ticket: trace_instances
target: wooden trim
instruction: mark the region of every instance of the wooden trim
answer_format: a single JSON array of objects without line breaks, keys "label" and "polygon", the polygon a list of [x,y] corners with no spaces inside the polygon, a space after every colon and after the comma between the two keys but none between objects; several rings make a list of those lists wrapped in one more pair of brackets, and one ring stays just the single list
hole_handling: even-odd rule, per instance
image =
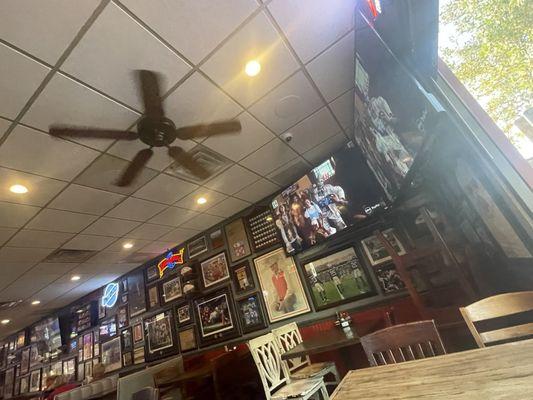
[{"label": "wooden trim", "polygon": [[501,341],[506,340],[524,338],[524,337],[533,336],[533,323],[525,323],[527,324],[518,325],[500,329],[481,333],[480,335],[485,343],[489,343]]},{"label": "wooden trim", "polygon": [[470,318],[468,311],[466,308],[460,307],[459,309],[464,319],[466,324],[478,346],[478,347],[482,348],[486,346],[485,345],[482,339]]}]

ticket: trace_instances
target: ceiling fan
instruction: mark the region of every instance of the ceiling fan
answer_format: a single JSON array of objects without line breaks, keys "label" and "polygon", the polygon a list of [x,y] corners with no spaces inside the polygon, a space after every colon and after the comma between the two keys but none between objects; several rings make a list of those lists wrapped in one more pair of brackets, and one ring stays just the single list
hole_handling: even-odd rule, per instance
[{"label": "ceiling fan", "polygon": [[211,123],[188,126],[176,128],[174,122],[165,116],[160,95],[160,87],[159,76],[155,72],[146,70],[137,71],[141,87],[141,93],[145,110],[144,114],[137,123],[137,133],[128,131],[100,129],[94,128],[81,128],[61,126],[50,126],[49,135],[60,137],[102,138],[120,140],[140,140],[150,147],[138,152],[119,178],[115,184],[119,186],[127,186],[131,184],[141,171],[153,154],[152,147],[167,147],[169,156],[199,178],[206,179],[209,175],[209,171],[179,146],[170,146],[176,138],[183,140],[226,134],[241,131],[241,123],[237,120],[229,120]]}]

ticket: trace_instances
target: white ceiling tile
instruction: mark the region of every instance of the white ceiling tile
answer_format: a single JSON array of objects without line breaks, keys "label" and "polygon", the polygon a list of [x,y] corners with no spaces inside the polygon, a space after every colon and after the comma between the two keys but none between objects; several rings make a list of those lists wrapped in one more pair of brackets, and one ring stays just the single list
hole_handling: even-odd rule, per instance
[{"label": "white ceiling tile", "polygon": [[30,229],[34,229],[63,232],[78,233],[98,218],[95,216],[65,211],[49,209],[43,209],[26,227]]},{"label": "white ceiling tile", "polygon": [[23,262],[2,262],[0,270],[0,287],[5,286],[4,282],[13,280],[20,276],[30,269],[35,265],[35,261],[25,261]]},{"label": "white ceiling tile", "polygon": [[279,134],[303,119],[324,105],[320,97],[307,78],[302,72],[298,72],[265,96],[252,106],[249,110],[254,115],[267,126],[274,131]]},{"label": "white ceiling tile", "polygon": [[[217,204],[221,201],[228,197],[227,195],[208,189],[204,187],[200,187],[200,188],[191,193],[178,201],[174,204],[175,206],[195,211],[202,212]],[[197,200],[201,197],[206,199],[206,204],[198,204]]]},{"label": "white ceiling tile", "polygon": [[356,0],[274,0],[267,6],[289,40],[291,44],[304,63],[308,61],[352,29],[355,4]]},{"label": "white ceiling tile", "polygon": [[[60,180],[51,179],[36,175],[13,170],[0,167],[0,201],[4,200],[10,202],[39,206],[44,206],[68,184]],[[19,184],[24,186],[28,189],[28,193],[20,194],[13,193],[8,189],[14,184]]]},{"label": "white ceiling tile", "polygon": [[[12,168],[58,179],[69,180],[73,178],[77,175],[93,161],[99,154],[97,151],[57,138],[52,137],[29,128],[17,125],[4,143],[0,147],[0,164],[5,167]],[[22,154],[26,155],[23,157],[19,156]]]},{"label": "white ceiling tile", "polygon": [[[49,127],[54,124],[84,126],[112,129],[126,129],[138,118],[138,114],[57,72],[24,116],[22,122],[48,132]],[[77,138],[71,140],[99,150],[104,150],[111,145],[113,141],[109,139],[95,139]]]},{"label": "white ceiling tile", "polygon": [[5,263],[16,263],[39,262],[51,253],[52,249],[31,248],[13,247],[4,247],[0,249],[0,262]]},{"label": "white ceiling tile", "polygon": [[[297,69],[298,65],[274,27],[262,11],[250,21],[239,31],[228,40],[216,53],[209,58],[202,68],[208,75],[238,101],[246,107],[265,94]],[[244,73],[245,64],[252,59],[261,62],[261,73],[255,77],[249,77]]]},{"label": "white ceiling tile", "polygon": [[342,130],[327,107],[326,106],[287,131],[293,134],[293,139],[288,144],[300,154],[314,147],[325,140],[327,138],[332,136]]},{"label": "white ceiling tile", "polygon": [[12,121],[5,119],[4,119],[0,117],[0,134],[3,135],[4,133],[9,127],[12,123]]},{"label": "white ceiling tile", "polygon": [[184,181],[175,177],[162,173],[143,186],[133,194],[133,196],[145,199],[159,202],[167,204],[171,204],[190,193],[199,187],[198,185]]},{"label": "white ceiling tile", "polygon": [[143,110],[142,100],[139,95],[139,87],[134,70],[154,70],[162,75],[161,84],[161,93],[164,93],[190,70],[189,66],[177,55],[113,3],[110,3],[87,32],[61,67],[62,70],[115,98],[139,110]]},{"label": "white ceiling tile", "polygon": [[91,278],[94,274],[88,274],[90,273],[84,274],[79,273],[75,275],[81,276],[80,277],[80,279],[76,281],[72,281],[71,278],[73,274],[69,272],[65,274],[55,281],[54,284],[56,283],[61,284],[69,284],[71,285],[70,290]]},{"label": "white ceiling tile", "polygon": [[87,234],[91,234],[108,236],[119,237],[123,236],[136,227],[140,225],[140,222],[131,221],[125,220],[106,217],[102,217],[85,229],[82,233]]},{"label": "white ceiling tile", "polygon": [[125,196],[101,190],[73,184],[68,187],[47,206],[51,208],[100,215],[104,214],[118,203],[123,200]]},{"label": "white ceiling tile", "polygon": [[94,250],[98,251],[104,249],[117,239],[113,237],[100,236],[94,235],[79,234],[63,245],[62,248],[66,249],[87,250]]},{"label": "white ceiling tile", "polygon": [[100,264],[109,265],[118,262],[128,256],[129,252],[124,251],[122,244],[128,240],[121,240],[116,242],[109,247],[114,248],[118,251],[110,251],[106,249],[99,252],[86,261],[86,264]]},{"label": "white ceiling tile", "polygon": [[0,246],[2,245],[9,240],[10,237],[14,235],[17,231],[17,229],[15,228],[6,228],[0,227]]},{"label": "white ceiling tile", "polygon": [[40,209],[39,207],[10,203],[0,202],[0,226],[8,228],[16,228],[21,227],[37,213]]},{"label": "white ceiling tile", "polygon": [[[129,236],[125,236],[125,237],[117,240],[104,250],[107,255],[103,257],[111,258],[110,253],[116,253],[121,254],[121,257],[111,262],[117,263],[125,259],[133,253],[138,251],[151,242],[150,240],[136,239],[130,238]],[[126,249],[122,246],[126,243],[133,244],[133,247]],[[92,261],[93,259],[97,259],[96,256],[88,261]]]},{"label": "white ceiling tile", "polygon": [[211,189],[230,195],[240,190],[246,186],[258,180],[259,176],[247,170],[239,165],[233,165],[233,166],[207,182],[205,186]]},{"label": "white ceiling tile", "polygon": [[173,120],[178,127],[195,124],[206,123],[222,119],[232,119],[243,110],[237,104],[210,82],[198,73],[194,73],[171,94],[165,99],[164,104],[167,117]]},{"label": "white ceiling tile", "polygon": [[201,230],[205,230],[216,224],[221,222],[225,219],[220,217],[206,214],[200,214],[184,223],[179,227],[190,229]]},{"label": "white ceiling tile", "polygon": [[322,162],[333,153],[341,148],[348,140],[343,132],[339,132],[339,133],[327,139],[312,149],[303,154],[303,157],[307,160],[313,165],[317,165]]},{"label": "white ceiling tile", "polygon": [[[29,99],[31,97],[50,69],[15,51],[0,43],[0,59],[2,59],[2,63],[0,63],[0,91],[2,95],[0,98],[0,115],[12,118],[15,118]],[[0,15],[0,21],[3,19]],[[0,26],[0,33],[2,28]]]},{"label": "white ceiling tile", "polygon": [[120,187],[115,184],[116,182],[129,165],[128,161],[106,154],[102,154],[98,159],[87,168],[76,178],[75,183],[117,193],[128,195],[132,193],[151,179],[158,173],[150,168],[143,168],[134,180],[129,186]]},{"label": "white ceiling tile", "polygon": [[333,112],[343,128],[344,129],[349,130],[354,124],[354,89],[348,91],[331,102],[330,106]]},{"label": "white ceiling tile", "polygon": [[105,215],[109,217],[121,218],[136,221],[145,221],[165,209],[165,205],[135,198],[128,198],[111,210]]},{"label": "white ceiling tile", "polygon": [[156,216],[150,219],[150,223],[172,226],[177,227],[182,223],[198,214],[197,212],[177,207],[170,207]]},{"label": "white ceiling tile", "polygon": [[2,291],[2,295],[7,297],[14,298],[27,297],[32,295],[42,289],[50,283],[57,279],[59,276],[51,275],[43,275],[36,277],[21,277],[6,288]]},{"label": "white ceiling tile", "polygon": [[202,144],[212,149],[230,159],[237,162],[274,138],[273,134],[248,113],[244,112],[237,117],[241,123],[242,129],[240,133],[224,135],[214,136],[207,138]]},{"label": "white ceiling tile", "polygon": [[249,202],[238,199],[237,198],[229,197],[207,211],[209,212],[207,213],[222,217],[229,217],[244,209],[249,206],[251,206]]},{"label": "white ceiling tile", "polygon": [[134,13],[174,47],[192,61],[196,63],[206,56],[210,52],[244,20],[259,5],[253,0],[227,0],[223,1],[199,0],[184,2],[179,2],[168,0],[159,1],[157,7],[143,0],[123,0],[122,2]]},{"label": "white ceiling tile", "polygon": [[73,2],[69,0],[48,0],[44,2],[36,2],[32,0],[2,0],[0,4],[0,37],[9,42],[50,63],[54,64],[95,9],[101,0],[89,0],[81,2]]},{"label": "white ceiling tile", "polygon": [[73,234],[61,232],[39,231],[24,229],[16,234],[7,244],[7,246],[18,247],[29,247],[42,248],[55,249],[59,247],[73,236]]},{"label": "white ceiling tile", "polygon": [[286,186],[292,184],[299,179],[308,172],[311,167],[302,157],[298,157],[270,173],[267,177],[275,182],[284,188]]},{"label": "white ceiling tile", "polygon": [[177,228],[163,236],[159,238],[159,240],[167,242],[183,243],[183,242],[199,233],[199,230],[194,230],[181,228]]},{"label": "white ceiling tile", "polygon": [[31,269],[31,274],[57,274],[61,275],[66,273],[74,269],[79,263],[40,263],[36,265]]},{"label": "white ceiling tile", "polygon": [[321,92],[328,102],[334,99],[346,91],[354,86],[354,39],[353,32],[340,40],[330,48],[306,65],[306,68]]},{"label": "white ceiling tile", "polygon": [[128,237],[135,239],[155,240],[168,233],[173,229],[172,227],[147,223],[144,223],[132,231],[128,233]]},{"label": "white ceiling tile", "polygon": [[142,248],[143,253],[144,252],[155,253],[159,253],[160,254],[165,252],[176,246],[179,243],[173,242],[167,242],[155,241]]},{"label": "white ceiling tile", "polygon": [[292,149],[279,139],[276,138],[244,159],[239,163],[246,167],[264,176],[280,166],[297,157],[298,155]]},{"label": "white ceiling tile", "polygon": [[245,200],[249,202],[253,203],[257,202],[274,193],[279,190],[279,186],[263,178],[258,181],[246,187],[240,191],[234,194],[235,197]]}]

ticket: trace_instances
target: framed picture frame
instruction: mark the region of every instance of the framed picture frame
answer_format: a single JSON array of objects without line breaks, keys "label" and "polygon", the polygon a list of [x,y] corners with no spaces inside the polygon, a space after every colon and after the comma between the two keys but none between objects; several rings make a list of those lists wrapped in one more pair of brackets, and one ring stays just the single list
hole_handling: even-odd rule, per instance
[{"label": "framed picture frame", "polygon": [[147,288],[148,294],[148,308],[151,309],[158,308],[160,305],[159,293],[159,289],[157,284],[153,284],[155,285],[150,286]]},{"label": "framed picture frame", "polygon": [[129,323],[128,314],[128,307],[126,306],[122,306],[118,308],[117,315],[117,324],[119,329],[126,327]]},{"label": "framed picture frame", "polygon": [[128,291],[128,283],[127,278],[122,278],[120,282],[121,284],[120,289],[121,293],[127,293]]},{"label": "framed picture frame", "polygon": [[224,246],[224,240],[223,236],[222,229],[219,228],[209,233],[209,237],[211,249],[214,250],[220,248]]},{"label": "framed picture frame", "polygon": [[46,386],[46,381],[47,377],[51,375],[51,365],[47,365],[42,368],[41,377],[41,389],[44,389]]},{"label": "framed picture frame", "polygon": [[116,315],[113,316],[108,318],[102,321],[101,322],[99,329],[99,338],[101,342],[107,341],[109,338],[114,337],[117,333],[118,332],[117,325],[117,321]]},{"label": "framed picture frame", "polygon": [[128,302],[128,295],[127,293],[120,295],[120,304],[122,305],[126,305]]},{"label": "framed picture frame", "polygon": [[99,343],[95,343],[93,347],[93,355],[94,357],[98,357],[100,354],[100,345]]},{"label": "framed picture frame", "polygon": [[31,371],[30,375],[29,384],[29,392],[37,392],[41,390],[41,368]]},{"label": "framed picture frame", "polygon": [[39,350],[37,345],[33,344],[35,345],[31,345],[30,349],[30,353],[29,368],[31,369],[35,366],[39,364],[40,364]]},{"label": "framed picture frame", "polygon": [[227,224],[224,228],[227,240],[227,245],[230,256],[231,261],[235,262],[244,258],[251,255],[251,250],[243,220],[239,218]]},{"label": "framed picture frame", "polygon": [[378,282],[380,288],[384,294],[390,294],[398,292],[406,289],[405,284],[398,273],[394,264],[390,263],[390,264],[378,266],[375,270],[375,275]]},{"label": "framed picture frame", "polygon": [[198,342],[197,338],[196,325],[190,325],[185,327],[184,327],[178,331],[178,339],[181,351],[183,353],[194,350],[198,348]]},{"label": "framed picture frame", "polygon": [[79,361],[85,361],[92,358],[93,356],[93,334],[94,333],[90,332],[83,335],[83,359],[79,359]]},{"label": "framed picture frame", "polygon": [[128,351],[124,353],[123,352],[122,357],[123,367],[127,367],[128,366],[133,365],[133,361],[132,352],[130,351]]},{"label": "framed picture frame", "polygon": [[200,265],[201,273],[202,277],[203,285],[206,288],[216,285],[229,279],[229,270],[225,252],[222,252],[214,256],[201,262]]},{"label": "framed picture frame", "polygon": [[186,302],[184,303],[180,303],[175,306],[176,314],[177,325],[180,326],[186,325],[192,322],[193,320],[193,314],[191,304],[190,302]]},{"label": "framed picture frame", "polygon": [[11,387],[12,391],[12,393],[7,397],[3,397],[5,398],[9,398],[13,396],[19,396],[20,394],[20,384],[21,378],[15,378],[14,386]]},{"label": "framed picture frame", "polygon": [[100,320],[106,317],[106,307],[102,305],[102,302],[100,301],[98,301],[98,319]]},{"label": "framed picture frame", "polygon": [[162,291],[162,295],[163,303],[167,304],[168,303],[174,300],[181,298],[183,295],[180,276],[175,275],[165,281],[161,283]]},{"label": "framed picture frame", "polygon": [[62,367],[63,373],[64,376],[67,377],[67,381],[70,382],[75,380],[76,378],[76,358],[74,357],[63,361]]},{"label": "framed picture frame", "polygon": [[84,373],[86,377],[90,376],[91,378],[93,375],[93,363],[91,360],[84,362]]},{"label": "framed picture frame", "polygon": [[255,289],[255,284],[249,261],[245,261],[236,266],[232,267],[231,274],[232,280],[234,287],[235,294],[238,296],[251,291]]},{"label": "framed picture frame", "polygon": [[110,340],[101,344],[102,348],[102,353],[101,357],[102,359],[102,363],[105,367],[106,373],[120,369],[122,365],[121,337],[118,336]]},{"label": "framed picture frame", "polygon": [[5,371],[4,379],[3,394],[5,399],[7,399],[13,397],[14,393],[15,377],[15,368],[10,368]]},{"label": "framed picture frame", "polygon": [[30,347],[23,349],[21,352],[21,354],[20,375],[24,375],[28,373],[29,372],[30,360]]},{"label": "framed picture frame", "polygon": [[145,362],[145,348],[143,347],[138,347],[134,349],[133,354],[133,364],[137,365]]},{"label": "framed picture frame", "polygon": [[137,345],[138,344],[144,342],[144,333],[142,321],[139,321],[134,324],[132,328],[132,333],[133,345]]},{"label": "framed picture frame", "polygon": [[29,378],[30,377],[26,376],[20,378],[20,386],[18,391],[17,392],[21,394],[21,395],[29,392]]},{"label": "framed picture frame", "polygon": [[241,328],[244,334],[261,329],[266,328],[267,324],[260,298],[259,293],[254,293],[236,301],[236,305],[238,316],[239,314]]},{"label": "framed picture frame", "polygon": [[146,280],[147,282],[151,282],[157,280],[159,277],[159,272],[157,266],[158,265],[153,264],[155,265],[150,265],[146,270]]},{"label": "framed picture frame", "polygon": [[188,243],[187,246],[188,251],[189,259],[192,259],[208,251],[208,247],[206,237],[203,235]]},{"label": "framed picture frame", "polygon": [[83,361],[79,361],[77,367],[77,376],[76,380],[79,381],[83,381],[83,380],[85,377],[85,365]]},{"label": "framed picture frame", "polygon": [[[372,235],[362,240],[361,243],[368,260],[372,266],[376,266],[392,260],[392,258],[376,236]],[[395,233],[393,227],[382,231],[384,237],[389,241],[392,246],[398,253],[400,255],[406,254],[405,249]]]},{"label": "framed picture frame", "polygon": [[276,225],[271,211],[269,207],[258,207],[251,215],[247,216],[246,220],[249,232],[250,232],[250,238],[253,248],[256,252],[275,246],[280,243],[279,236],[279,231]]},{"label": "framed picture frame", "polygon": [[133,348],[132,328],[130,327],[121,331],[122,344],[122,348],[123,352],[127,352],[132,350]]},{"label": "framed picture frame", "polygon": [[195,300],[194,305],[196,319],[198,323],[200,343],[204,346],[231,338],[239,334],[239,328],[234,309],[231,294],[227,288],[217,291]]},{"label": "framed picture frame", "polygon": [[51,364],[51,374],[54,375],[61,375],[63,371],[62,361],[58,361],[56,362]]},{"label": "framed picture frame", "polygon": [[292,257],[287,256],[283,248],[279,248],[254,259],[254,264],[259,283],[269,320],[272,323],[299,315],[310,311],[310,307],[299,276],[296,266]]},{"label": "framed picture frame", "polygon": [[176,334],[172,309],[167,309],[144,319],[143,321],[145,330],[144,334],[145,338],[145,358],[148,362],[177,353],[178,349],[176,345]]},{"label": "framed picture frame", "polygon": [[128,300],[129,314],[130,318],[146,312],[146,297],[145,292],[144,277],[142,271],[137,272],[133,273],[127,277],[128,283]]},{"label": "framed picture frame", "polygon": [[321,255],[317,258],[311,259],[302,263],[305,276],[305,280],[311,296],[316,311],[318,311],[349,302],[375,294],[375,291],[367,274],[353,246],[349,246],[331,251]]}]

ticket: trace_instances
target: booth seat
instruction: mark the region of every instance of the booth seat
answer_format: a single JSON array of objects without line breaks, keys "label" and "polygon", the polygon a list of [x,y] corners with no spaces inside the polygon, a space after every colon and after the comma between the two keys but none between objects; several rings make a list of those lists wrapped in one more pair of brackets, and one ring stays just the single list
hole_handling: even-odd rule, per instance
[{"label": "booth seat", "polygon": [[72,384],[61,386],[47,398],[51,400],[84,400],[92,398],[104,397],[106,394],[113,393],[117,387],[118,375],[112,375],[83,386],[79,386],[76,384]]}]

